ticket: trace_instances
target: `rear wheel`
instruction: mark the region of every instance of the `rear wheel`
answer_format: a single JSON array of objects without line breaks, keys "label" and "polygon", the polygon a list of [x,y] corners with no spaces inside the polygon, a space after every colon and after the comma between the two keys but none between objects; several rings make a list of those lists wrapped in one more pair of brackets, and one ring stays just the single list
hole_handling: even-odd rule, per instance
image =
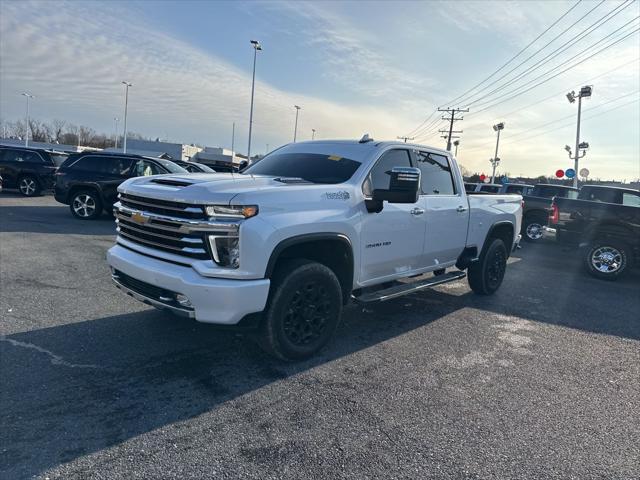
[{"label": "rear wheel", "polygon": [[103,207],[102,202],[96,191],[92,190],[82,190],[75,193],[70,204],[71,213],[77,218],[85,220],[92,220],[97,218],[101,215]]},{"label": "rear wheel", "polygon": [[28,197],[31,197],[39,195],[41,191],[41,187],[39,182],[37,178],[31,175],[24,175],[19,178],[18,183],[18,188],[21,194]]},{"label": "rear wheel", "polygon": [[611,281],[616,280],[629,269],[631,261],[630,256],[631,252],[628,246],[620,242],[603,239],[593,241],[585,250],[583,260],[584,267],[589,274],[597,278]]},{"label": "rear wheel", "polygon": [[506,271],[507,251],[503,241],[500,239],[495,238],[489,240],[490,244],[481,255],[479,260],[471,265],[468,270],[468,282],[471,288],[476,294],[485,295],[490,295],[496,292],[501,285]]},{"label": "rear wheel", "polygon": [[301,360],[312,356],[328,343],[339,323],[342,310],[342,296],[340,284],[332,270],[321,264],[303,260],[293,260],[282,263],[273,277],[269,299],[259,331],[259,343],[266,352],[283,360]]},{"label": "rear wheel", "polygon": [[543,228],[547,223],[547,219],[542,215],[537,214],[535,215],[531,215],[526,217],[523,223],[523,237],[525,241],[532,242],[537,242],[541,240],[543,236]]}]

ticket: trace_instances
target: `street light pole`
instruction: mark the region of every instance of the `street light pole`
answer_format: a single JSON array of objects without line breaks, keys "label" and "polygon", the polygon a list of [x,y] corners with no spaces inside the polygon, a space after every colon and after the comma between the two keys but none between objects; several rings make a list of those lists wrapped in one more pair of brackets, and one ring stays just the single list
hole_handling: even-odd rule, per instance
[{"label": "street light pole", "polygon": [[493,130],[497,132],[497,136],[495,152],[494,158],[491,161],[493,167],[491,181],[492,184],[495,183],[495,174],[496,168],[500,161],[498,155],[499,141],[500,137],[500,133],[504,128],[504,121],[493,126]]},{"label": "street light pole", "polygon": [[457,158],[458,147],[460,143],[459,140],[455,140],[453,143],[453,144],[455,147],[455,152],[454,154]]},{"label": "street light pole", "polygon": [[124,121],[124,125],[123,148],[123,153],[127,153],[127,124],[128,102],[128,91],[130,86],[131,88],[132,83],[125,81],[120,82],[126,86],[125,95],[125,100]]},{"label": "street light pole", "polygon": [[[570,148],[567,150],[569,153],[569,157],[574,159],[574,170],[573,185],[576,189],[578,186],[579,159],[583,157],[587,153],[584,151],[589,145],[585,142],[583,145],[580,141],[581,110],[581,101],[583,97],[589,98],[592,93],[592,86],[583,86],[577,95],[576,95],[574,91],[568,93],[566,96],[570,103],[574,103],[577,96],[578,100],[578,105],[577,124],[575,150],[572,158]],[[582,155],[580,154],[583,149]],[[586,146],[586,148],[580,148]]]},{"label": "street light pole", "polygon": [[312,140],[315,140],[315,137],[316,129],[312,129]]},{"label": "street light pole", "polygon": [[294,136],[293,141],[295,144],[297,136],[297,131],[298,119],[299,111],[301,108],[300,106],[296,105],[294,105],[295,110],[296,108],[296,113],[294,131]]},{"label": "street light pole", "polygon": [[254,101],[255,81],[256,63],[257,55],[257,51],[262,50],[262,47],[259,41],[255,40],[251,40],[250,42],[254,49],[253,69],[252,82],[251,94],[250,113],[249,128],[248,141],[247,160],[250,165],[251,161],[251,145],[252,133],[253,111]]},{"label": "street light pole", "polygon": [[118,117],[114,117],[115,127],[115,135],[114,148],[118,149],[118,129],[119,119]]},{"label": "street light pole", "polygon": [[23,92],[22,95],[26,97],[26,122],[25,143],[25,147],[28,147],[29,143],[30,124],[29,123],[29,100],[36,97],[26,92]]}]

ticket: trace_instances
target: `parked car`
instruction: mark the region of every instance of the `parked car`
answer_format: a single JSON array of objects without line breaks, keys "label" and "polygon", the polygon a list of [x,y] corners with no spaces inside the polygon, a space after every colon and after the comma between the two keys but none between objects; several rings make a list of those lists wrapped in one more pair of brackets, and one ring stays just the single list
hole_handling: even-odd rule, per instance
[{"label": "parked car", "polygon": [[501,186],[500,184],[479,183],[476,188],[475,193],[499,193]]},{"label": "parked car", "polygon": [[549,236],[564,244],[580,248],[584,266],[588,273],[595,277],[607,280],[616,280],[634,265],[640,266],[640,192],[636,190],[614,187],[588,185],[581,188],[577,199],[556,197],[553,201],[549,218],[550,229],[546,229],[545,236]]},{"label": "parked car", "polygon": [[159,175],[173,173],[188,173],[185,169],[168,160],[133,155],[99,152],[85,152],[70,155],[66,161],[62,164],[56,173],[55,198],[58,202],[69,205],[71,213],[77,218],[86,220],[98,218],[103,211],[111,212],[113,205],[117,200],[117,189],[120,184],[131,177]]},{"label": "parked car", "polygon": [[539,242],[543,237],[543,227],[547,224],[548,212],[554,197],[565,198],[577,198],[578,193],[578,189],[568,186],[549,184],[536,184],[528,194],[523,195],[524,207],[523,211],[522,234],[524,240],[528,242]]},{"label": "parked car", "polygon": [[503,194],[513,194],[528,195],[533,188],[532,185],[516,183],[505,183],[507,184],[502,184],[498,192],[498,193]]},{"label": "parked car", "polygon": [[66,160],[67,154],[43,149],[8,146],[0,146],[0,174],[4,179],[4,188],[17,188],[22,195],[30,197],[39,195],[45,190],[50,190],[54,185],[56,168]]},{"label": "parked car", "polygon": [[293,143],[276,150],[238,175],[176,176],[130,179],[119,186],[120,200],[114,207],[118,229],[116,244],[107,253],[116,286],[140,301],[203,322],[231,325],[248,325],[255,319],[259,344],[268,352],[284,360],[308,358],[326,344],[338,326],[343,305],[353,298],[358,303],[384,301],[467,276],[473,292],[486,296],[495,292],[503,281],[509,255],[519,242],[522,198],[518,195],[467,195],[456,161],[448,151],[397,142],[374,142],[366,136],[361,141],[318,141]]},{"label": "parked car", "polygon": [[190,161],[172,160],[172,162],[186,170],[191,173],[216,173],[216,171],[204,164]]},{"label": "parked car", "polygon": [[475,191],[479,184],[478,183],[474,183],[466,182],[464,184],[465,191],[468,193],[470,193],[475,192]]}]

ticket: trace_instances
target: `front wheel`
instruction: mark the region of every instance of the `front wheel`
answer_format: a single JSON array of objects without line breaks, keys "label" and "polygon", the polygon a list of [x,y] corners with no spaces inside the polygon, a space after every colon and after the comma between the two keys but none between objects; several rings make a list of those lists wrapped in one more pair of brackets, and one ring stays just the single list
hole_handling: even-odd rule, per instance
[{"label": "front wheel", "polygon": [[507,250],[503,241],[497,238],[492,240],[485,252],[482,253],[479,260],[471,265],[468,270],[468,282],[474,293],[482,295],[491,295],[500,287],[504,277],[506,269],[507,255]]},{"label": "front wheel", "polygon": [[291,260],[280,265],[272,279],[272,284],[267,307],[260,328],[258,340],[262,348],[268,353],[283,360],[301,360],[312,356],[328,343],[339,323],[342,310],[342,296],[340,284],[332,270],[321,264],[303,260]]},{"label": "front wheel", "polygon": [[617,280],[629,268],[630,262],[630,252],[629,247],[622,243],[603,239],[592,242],[585,250],[583,260],[586,271],[591,275],[597,278],[610,281]]}]

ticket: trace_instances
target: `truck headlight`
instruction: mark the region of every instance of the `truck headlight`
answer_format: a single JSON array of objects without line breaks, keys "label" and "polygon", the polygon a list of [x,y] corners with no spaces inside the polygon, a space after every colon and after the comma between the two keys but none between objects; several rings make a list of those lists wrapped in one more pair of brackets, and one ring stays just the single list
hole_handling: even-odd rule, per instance
[{"label": "truck headlight", "polygon": [[209,235],[208,239],[214,261],[221,266],[231,268],[239,268],[239,237],[235,236],[229,236]]},{"label": "truck headlight", "polygon": [[205,207],[206,213],[209,217],[220,218],[226,218],[243,219],[250,218],[258,214],[258,205],[234,206],[212,205]]}]

